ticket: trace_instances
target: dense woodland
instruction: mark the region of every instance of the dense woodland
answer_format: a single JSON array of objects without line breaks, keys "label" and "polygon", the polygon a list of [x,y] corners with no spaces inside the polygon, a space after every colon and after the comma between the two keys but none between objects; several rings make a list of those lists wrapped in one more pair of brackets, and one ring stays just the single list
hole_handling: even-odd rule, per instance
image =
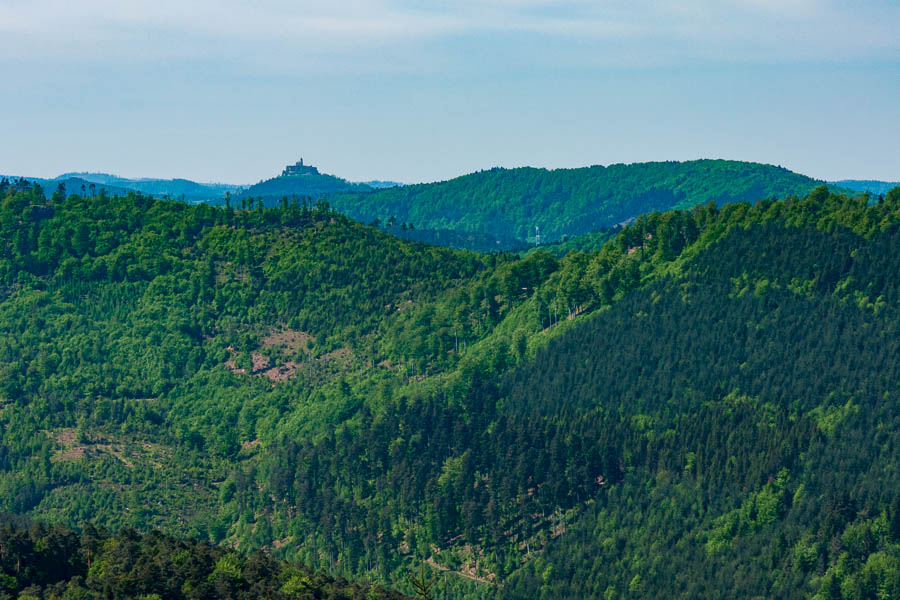
[{"label": "dense woodland", "polygon": [[557,243],[565,236],[576,236],[610,228],[644,213],[690,207],[712,201],[718,204],[806,194],[822,183],[779,167],[746,162],[717,160],[700,160],[685,162],[654,162],[553,170],[533,168],[491,169],[440,182],[405,186],[371,192],[336,193],[327,199],[340,211],[363,222],[378,220],[385,222],[392,217],[421,229],[446,229],[487,234],[502,240],[509,238],[535,244],[537,233],[543,243]]},{"label": "dense woodland", "polygon": [[[198,544],[211,562],[290,559],[337,576],[385,583],[411,594],[406,575],[423,558],[440,577],[435,593],[442,598],[609,598],[658,597],[887,598],[900,596],[900,291],[895,273],[900,272],[900,188],[880,198],[850,198],[818,187],[806,196],[645,214],[623,228],[525,255],[471,253],[405,241],[348,220],[325,204],[248,202],[220,208],[129,197],[50,195],[28,186],[1,184],[0,236],[0,510],[79,529],[73,540],[106,528],[140,546]],[[60,581],[15,579],[7,593],[60,594]],[[74,573],[86,594],[98,593],[89,575]],[[282,586],[291,566],[272,562]],[[47,537],[18,524],[18,536]],[[6,577],[14,577],[9,560],[0,562]]]},{"label": "dense woodland", "polygon": [[260,598],[321,600],[400,600],[406,597],[378,586],[360,585],[312,571],[304,566],[275,560],[268,552],[260,551],[247,555],[193,540],[179,540],[155,531],[145,535],[126,527],[114,535],[88,524],[76,532],[64,526],[31,522],[9,515],[0,516],[0,598],[26,600],[45,598],[76,600],[137,598],[144,600],[180,599],[256,599]]}]

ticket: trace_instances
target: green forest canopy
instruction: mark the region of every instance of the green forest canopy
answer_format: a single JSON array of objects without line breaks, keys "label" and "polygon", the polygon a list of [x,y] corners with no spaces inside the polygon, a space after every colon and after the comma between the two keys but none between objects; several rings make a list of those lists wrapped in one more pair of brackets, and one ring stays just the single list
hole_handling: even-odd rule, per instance
[{"label": "green forest canopy", "polygon": [[367,224],[376,219],[385,222],[392,217],[400,222],[413,224],[417,229],[451,229],[535,242],[538,231],[544,243],[558,241],[564,236],[580,235],[609,228],[655,210],[685,209],[712,201],[718,204],[806,194],[823,183],[780,167],[755,163],[719,160],[699,160],[684,162],[653,162],[552,170],[533,168],[491,169],[436,183],[410,185],[372,192],[335,194],[328,200],[339,211]]},{"label": "green forest canopy", "polygon": [[450,572],[438,585],[443,597],[565,598],[694,597],[872,598],[900,594],[900,504],[896,499],[900,308],[896,278],[900,189],[873,205],[818,188],[807,196],[646,214],[591,252],[479,255],[402,241],[339,216],[323,203],[240,210],[157,201],[142,197],[67,197],[7,188],[0,210],[0,426],[0,509],[58,522],[165,532],[233,546],[245,555],[259,548],[337,574],[398,585],[420,555]]}]

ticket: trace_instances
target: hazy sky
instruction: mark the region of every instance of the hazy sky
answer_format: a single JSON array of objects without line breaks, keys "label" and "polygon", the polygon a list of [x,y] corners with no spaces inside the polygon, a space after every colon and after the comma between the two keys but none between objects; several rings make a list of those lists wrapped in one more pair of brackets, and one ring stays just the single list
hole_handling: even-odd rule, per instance
[{"label": "hazy sky", "polygon": [[467,0],[231,1],[191,0],[0,0],[0,172],[44,177],[75,170],[105,171],[125,176],[180,177],[245,184],[267,178],[301,156],[328,172],[355,180],[431,181],[493,166],[570,167],[621,162],[716,157],[769,162],[824,179],[855,178],[900,179],[900,3],[896,0]]}]

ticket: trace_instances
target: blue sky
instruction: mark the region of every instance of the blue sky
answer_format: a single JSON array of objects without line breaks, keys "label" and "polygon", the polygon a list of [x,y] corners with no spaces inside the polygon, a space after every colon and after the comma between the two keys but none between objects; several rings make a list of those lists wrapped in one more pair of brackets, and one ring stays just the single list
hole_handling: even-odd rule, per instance
[{"label": "blue sky", "polygon": [[893,0],[680,0],[553,1],[549,0],[351,0],[346,2],[166,0],[0,0],[0,131],[0,172],[45,177],[72,170],[106,171],[125,176],[179,177],[244,184],[268,177],[302,156],[325,171],[356,180],[433,181],[492,166],[573,167],[594,164],[713,157],[769,162],[824,179],[857,178],[900,180],[900,3]]}]

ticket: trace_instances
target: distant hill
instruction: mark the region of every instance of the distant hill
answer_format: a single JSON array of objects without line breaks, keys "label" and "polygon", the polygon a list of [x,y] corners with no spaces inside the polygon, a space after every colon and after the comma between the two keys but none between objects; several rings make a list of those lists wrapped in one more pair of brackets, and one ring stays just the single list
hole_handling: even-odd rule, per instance
[{"label": "distant hill", "polygon": [[54,180],[61,180],[71,178],[79,178],[97,184],[102,184],[109,190],[111,186],[133,191],[137,191],[158,197],[169,197],[175,199],[183,198],[188,201],[194,202],[203,201],[220,201],[226,193],[239,193],[245,186],[217,183],[200,183],[184,179],[164,179],[146,178],[130,179],[104,173],[68,173],[59,176]]},{"label": "distant hill", "polygon": [[495,168],[436,183],[410,185],[382,190],[333,194],[328,201],[339,211],[363,222],[393,217],[421,229],[443,229],[490,234],[495,237],[534,241],[538,230],[543,242],[554,242],[562,238],[606,229],[646,212],[690,207],[712,201],[718,204],[806,194],[823,182],[772,165],[724,160],[699,160],[687,162],[656,162],[551,170],[527,167],[512,169]]},{"label": "distant hill", "polygon": [[133,191],[160,198],[183,199],[189,202],[220,202],[226,193],[237,194],[246,186],[217,183],[200,183],[184,179],[162,179],[146,178],[130,179],[106,173],[71,172],[62,174],[54,178],[25,178],[28,180],[37,183],[50,195],[61,182],[66,187],[67,193],[82,193],[81,186],[84,185],[87,193],[92,184],[96,192],[104,188],[108,194],[127,195],[128,192]]},{"label": "distant hill", "polygon": [[[317,167],[304,163],[302,159],[295,164],[286,166],[280,176],[265,180],[249,187],[241,196],[245,198],[250,197],[257,199],[261,198],[266,206],[274,206],[284,198],[311,198],[316,199],[329,195],[342,192],[351,192],[358,193],[371,192],[375,187],[366,184],[352,183],[336,176],[320,173]],[[381,187],[389,187],[390,183],[382,182],[375,182]]]},{"label": "distant hill", "polygon": [[362,182],[362,183],[376,189],[384,189],[403,186],[404,184],[399,182],[389,181],[373,180],[371,181]]},{"label": "distant hill", "polygon": [[835,185],[858,192],[868,192],[875,195],[885,194],[895,187],[900,187],[900,182],[889,182],[873,180],[842,180],[834,182]]},{"label": "distant hill", "polygon": [[325,196],[341,192],[352,192],[356,193],[369,192],[375,189],[367,185],[352,183],[336,176],[324,174],[308,174],[306,175],[297,175],[281,176],[263,181],[251,186],[240,195],[244,197],[262,198],[267,206],[272,206],[285,197],[308,197],[316,199]]},{"label": "distant hill", "polygon": [[[120,186],[112,185],[105,183],[98,183],[84,178],[75,176],[61,176],[58,178],[52,179],[30,178],[21,178],[22,180],[39,185],[47,196],[52,194],[62,185],[65,190],[66,194],[99,193],[102,189],[109,195],[127,195],[131,190]],[[12,181],[18,178],[7,178]]]}]

